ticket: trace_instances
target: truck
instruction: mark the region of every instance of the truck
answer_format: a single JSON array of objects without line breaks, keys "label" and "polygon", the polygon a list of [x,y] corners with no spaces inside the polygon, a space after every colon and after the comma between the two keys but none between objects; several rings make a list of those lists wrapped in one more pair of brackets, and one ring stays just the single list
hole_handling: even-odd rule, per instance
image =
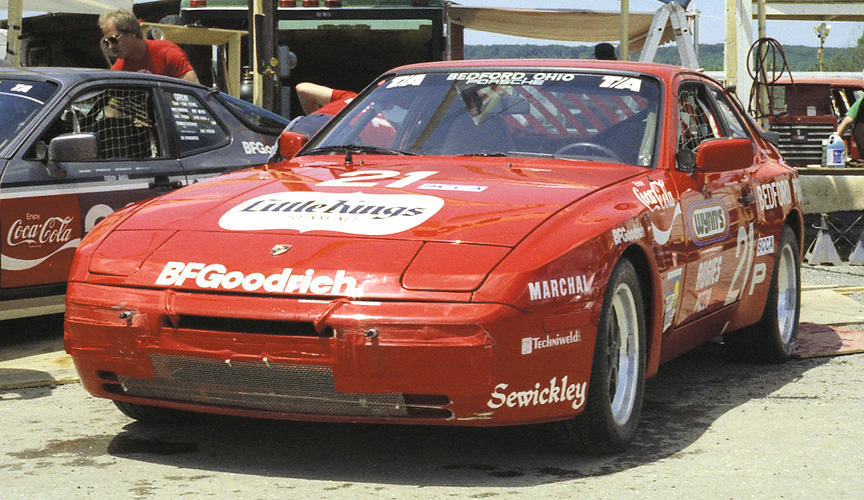
[{"label": "truck", "polygon": [[[771,112],[767,117],[769,129],[779,135],[779,149],[788,163],[795,167],[818,166],[822,164],[823,146],[822,142],[835,132],[839,123],[856,100],[864,95],[864,80],[858,78],[821,76],[817,77],[782,78],[768,87],[769,100],[771,104]],[[848,134],[844,138],[847,154],[851,160],[861,160],[861,154]]]},{"label": "truck", "polygon": [[[411,63],[444,60],[447,48],[444,4],[442,0],[279,0],[276,11],[278,18],[277,43],[280,48],[285,48],[296,57],[296,65],[280,81],[283,91],[291,91],[297,83],[307,81],[334,88],[358,92],[379,75],[390,68]],[[249,0],[182,0],[180,6],[180,20],[182,24],[226,29],[250,31]],[[299,103],[292,91],[287,110],[282,108],[282,115],[294,117],[301,114]],[[248,47],[242,50],[243,66],[251,68],[247,37],[243,37]]]}]

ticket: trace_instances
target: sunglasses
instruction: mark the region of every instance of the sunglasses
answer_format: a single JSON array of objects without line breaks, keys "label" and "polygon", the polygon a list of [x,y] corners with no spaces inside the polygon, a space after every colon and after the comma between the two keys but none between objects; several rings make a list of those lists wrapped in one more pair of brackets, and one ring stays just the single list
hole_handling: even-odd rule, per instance
[{"label": "sunglasses", "polygon": [[102,43],[107,46],[119,44],[119,38],[127,34],[125,33],[119,33],[121,34],[113,35],[109,36],[102,39]]}]

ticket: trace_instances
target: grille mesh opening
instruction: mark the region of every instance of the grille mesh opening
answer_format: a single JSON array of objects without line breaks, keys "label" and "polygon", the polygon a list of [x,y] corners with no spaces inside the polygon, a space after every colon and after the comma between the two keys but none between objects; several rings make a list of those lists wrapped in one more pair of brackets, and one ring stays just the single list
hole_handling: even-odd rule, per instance
[{"label": "grille mesh opening", "polygon": [[179,320],[178,327],[184,329],[219,332],[293,336],[308,337],[333,337],[333,331],[332,327],[326,327],[321,333],[317,332],[311,322],[296,322],[273,320],[247,319],[189,315],[181,315]]},{"label": "grille mesh opening", "polygon": [[155,378],[147,379],[119,376],[125,394],[136,397],[271,411],[275,412],[326,415],[390,417],[409,417],[409,412],[401,393],[368,394],[341,393],[335,390],[331,368],[322,366],[292,365],[258,362],[227,362],[218,360],[155,354],[151,355]]}]

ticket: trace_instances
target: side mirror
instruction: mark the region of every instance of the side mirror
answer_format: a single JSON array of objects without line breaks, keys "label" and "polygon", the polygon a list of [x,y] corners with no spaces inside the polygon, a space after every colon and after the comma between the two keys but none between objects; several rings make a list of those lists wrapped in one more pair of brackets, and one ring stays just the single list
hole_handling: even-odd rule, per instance
[{"label": "side mirror", "polygon": [[696,170],[696,181],[700,188],[704,186],[704,175],[708,173],[719,173],[745,169],[753,164],[754,158],[754,146],[749,138],[720,138],[706,140],[699,145],[695,160]]},{"label": "side mirror", "polygon": [[307,137],[303,134],[290,131],[283,131],[280,135],[278,143],[279,147],[279,152],[282,158],[286,160],[290,159],[307,143]]},{"label": "side mirror", "polygon": [[754,146],[750,139],[744,138],[721,138],[703,141],[698,148],[695,161],[696,168],[708,173],[714,173],[725,172],[747,168],[753,164],[754,152]]},{"label": "side mirror", "polygon": [[50,175],[55,178],[61,178],[65,176],[65,172],[60,167],[57,162],[81,161],[92,160],[98,158],[99,150],[97,135],[94,133],[72,133],[70,134],[63,134],[52,139],[48,145],[47,168]]}]

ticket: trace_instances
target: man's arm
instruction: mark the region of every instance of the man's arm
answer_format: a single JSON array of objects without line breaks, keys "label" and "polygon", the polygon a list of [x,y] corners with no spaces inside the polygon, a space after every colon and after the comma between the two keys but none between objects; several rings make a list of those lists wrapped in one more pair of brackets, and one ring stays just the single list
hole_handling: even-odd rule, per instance
[{"label": "man's arm", "polygon": [[187,72],[180,76],[181,79],[189,81],[196,83],[200,83],[197,76],[196,71],[195,73],[194,69]]}]

